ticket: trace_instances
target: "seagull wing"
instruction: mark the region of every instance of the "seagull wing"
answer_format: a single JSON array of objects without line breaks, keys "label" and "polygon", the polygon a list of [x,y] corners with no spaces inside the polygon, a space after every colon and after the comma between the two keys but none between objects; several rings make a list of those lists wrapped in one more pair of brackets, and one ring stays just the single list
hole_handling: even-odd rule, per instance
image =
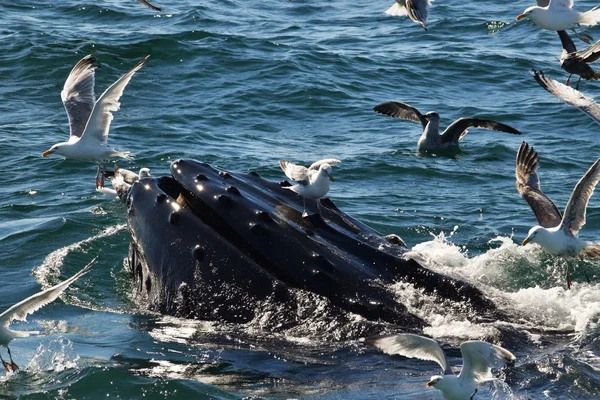
[{"label": "seagull wing", "polygon": [[413,107],[408,104],[400,102],[387,102],[376,105],[373,109],[376,112],[389,116],[401,119],[409,120],[415,122],[420,122],[424,129],[428,123],[428,121],[425,116],[420,113],[417,109]]},{"label": "seagull wing", "polygon": [[440,365],[444,374],[450,374],[452,373],[444,353],[437,341],[423,336],[412,334],[399,334],[393,335],[367,338],[366,343],[375,347],[387,354],[396,354],[411,358],[416,358],[424,360],[433,361]]},{"label": "seagull wing", "polygon": [[575,107],[593,119],[596,123],[600,124],[600,106],[591,98],[585,96],[580,92],[553,79],[549,76],[545,76],[542,71],[538,72],[532,69],[532,73],[537,82],[545,89],[565,102]]},{"label": "seagull wing", "polygon": [[489,120],[477,118],[464,118],[464,117],[457,120],[447,127],[445,131],[441,135],[441,142],[445,143],[449,142],[457,144],[466,133],[469,128],[480,128],[485,129],[505,132],[513,134],[521,134],[521,132],[505,124]]},{"label": "seagull wing", "polygon": [[571,9],[573,6],[573,0],[550,0],[549,3],[550,3],[549,7],[552,8],[567,8]]},{"label": "seagull wing", "polygon": [[96,57],[89,55],[82,59],[74,66],[67,79],[61,92],[61,98],[69,119],[71,137],[80,137],[83,133],[95,103],[94,85],[95,83],[95,69],[98,67],[92,64],[96,62]]},{"label": "seagull wing", "polygon": [[598,159],[588,170],[576,185],[566,206],[562,220],[563,228],[567,234],[576,235],[586,222],[586,209],[590,198],[594,190],[596,185],[600,179],[600,159]]},{"label": "seagull wing", "polygon": [[589,64],[594,62],[600,59],[600,40],[592,45],[584,49],[577,53],[578,56],[582,58],[585,62]]},{"label": "seagull wing", "polygon": [[516,358],[511,352],[499,346],[481,341],[468,341],[461,344],[460,348],[463,358],[463,367],[459,377],[460,380],[471,381],[483,381],[493,379],[491,372],[491,368],[501,368],[515,360]]},{"label": "seagull wing", "polygon": [[115,179],[118,178],[122,179],[125,183],[132,184],[138,181],[139,181],[140,178],[138,174],[130,170],[122,168],[119,167],[117,163],[115,163],[114,166],[114,175]]},{"label": "seagull wing", "polygon": [[425,26],[428,16],[428,8],[430,5],[430,0],[406,0],[406,5],[407,13],[410,19],[415,22],[421,24],[426,30]]},{"label": "seagull wing", "polygon": [[296,165],[288,161],[283,160],[279,161],[279,165],[287,177],[299,183],[308,184],[309,180],[309,169],[303,166]]},{"label": "seagull wing", "polygon": [[114,83],[100,96],[95,104],[80,141],[85,142],[92,142],[106,145],[107,143],[109,129],[113,116],[112,112],[119,110],[120,105],[119,100],[122,95],[125,88],[131,79],[135,72],[142,68],[150,56],[147,56],[142,60],[138,64]]},{"label": "seagull wing", "polygon": [[137,0],[138,2],[147,6],[156,11],[162,11],[162,9],[156,6],[145,0]]},{"label": "seagull wing", "polygon": [[340,160],[332,158],[328,158],[330,159],[323,159],[315,162],[308,167],[309,170],[318,170],[322,164],[327,163],[331,166],[334,166],[340,164],[341,162]]},{"label": "seagull wing", "polygon": [[540,225],[546,228],[550,228],[558,226],[561,220],[561,213],[557,207],[541,190],[537,170],[539,166],[539,160],[537,152],[525,142],[522,143],[517,153],[516,164],[516,187],[520,195],[527,201],[535,215]]},{"label": "seagull wing", "polygon": [[14,305],[1,314],[0,315],[0,326],[7,328],[13,320],[20,320],[25,321],[28,314],[30,314],[34,312],[57,299],[67,287],[80,277],[89,271],[95,260],[95,259],[84,268],[70,278],[52,287],[37,293]]}]

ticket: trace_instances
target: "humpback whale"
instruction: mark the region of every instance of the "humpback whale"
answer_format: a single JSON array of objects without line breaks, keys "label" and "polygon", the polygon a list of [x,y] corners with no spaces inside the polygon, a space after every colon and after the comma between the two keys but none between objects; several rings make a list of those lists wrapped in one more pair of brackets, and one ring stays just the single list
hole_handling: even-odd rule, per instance
[{"label": "humpback whale", "polygon": [[121,196],[127,205],[128,227],[131,237],[129,252],[125,265],[132,274],[134,298],[142,308],[179,317],[242,323],[255,318],[260,303],[267,300],[285,305],[290,299],[292,290],[301,289],[326,298],[340,310],[357,314],[369,320],[394,324],[407,331],[420,331],[426,323],[400,303],[388,288],[393,282],[407,282],[426,293],[444,300],[449,299],[468,307],[478,317],[496,319],[501,312],[476,288],[465,282],[428,270],[414,260],[401,257],[408,250],[396,236],[387,237],[339,210],[329,198],[321,200],[321,214],[317,213],[315,201],[306,202],[310,216],[302,218],[303,198],[285,188],[290,182],[273,182],[262,178],[255,171],[245,174],[223,170],[198,161],[182,159],[173,162],[170,167],[171,176],[142,178]]}]

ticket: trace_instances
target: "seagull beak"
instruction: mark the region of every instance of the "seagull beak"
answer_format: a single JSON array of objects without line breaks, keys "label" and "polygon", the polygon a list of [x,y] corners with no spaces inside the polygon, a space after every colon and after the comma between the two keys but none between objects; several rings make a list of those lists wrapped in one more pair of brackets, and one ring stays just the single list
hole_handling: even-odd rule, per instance
[{"label": "seagull beak", "polygon": [[522,242],[522,246],[524,246],[528,243],[529,243],[531,239],[532,238],[528,237]]},{"label": "seagull beak", "polygon": [[429,381],[426,383],[426,387],[428,387],[428,388],[434,385],[436,383],[433,381]]},{"label": "seagull beak", "polygon": [[49,149],[49,150],[44,151],[41,155],[43,156],[41,157],[45,157],[49,155],[50,154],[54,153],[54,151],[53,151]]},{"label": "seagull beak", "polygon": [[527,17],[527,14],[521,14],[517,16],[516,19],[518,21],[522,19]]}]

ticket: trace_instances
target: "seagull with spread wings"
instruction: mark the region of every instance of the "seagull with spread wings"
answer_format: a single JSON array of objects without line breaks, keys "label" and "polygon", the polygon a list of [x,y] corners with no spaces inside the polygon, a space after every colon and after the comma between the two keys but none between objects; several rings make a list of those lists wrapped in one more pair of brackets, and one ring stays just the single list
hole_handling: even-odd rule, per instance
[{"label": "seagull with spread wings", "polygon": [[26,321],[27,315],[34,312],[57,299],[67,287],[89,271],[95,260],[95,259],[84,268],[70,278],[54,286],[33,295],[14,305],[5,311],[0,316],[0,345],[7,348],[10,360],[10,363],[6,362],[0,355],[0,360],[7,372],[14,372],[19,369],[12,359],[12,355],[8,345],[14,338],[21,337],[27,337],[33,334],[40,334],[36,331],[14,331],[9,329],[11,322],[15,320]]},{"label": "seagull with spread wings", "polygon": [[516,17],[516,21],[528,17],[537,25],[543,29],[554,31],[558,31],[570,29],[584,42],[589,43],[592,37],[586,33],[582,31],[583,36],[576,32],[574,28],[576,26],[581,27],[581,25],[593,26],[600,22],[600,10],[596,7],[586,12],[577,12],[572,9],[573,5],[573,0],[536,0],[537,5],[529,7],[521,14]]},{"label": "seagull with spread wings", "polygon": [[440,365],[443,375],[432,376],[426,387],[433,387],[441,392],[444,398],[448,400],[457,400],[474,399],[479,383],[494,379],[491,373],[492,369],[499,369],[513,362],[516,358],[511,352],[499,346],[481,341],[464,341],[460,346],[463,359],[463,365],[462,370],[458,376],[453,373],[442,349],[436,340],[413,334],[398,334],[386,336],[367,338],[366,342],[387,354],[397,354],[405,357],[433,361]]},{"label": "seagull with spread wings", "polygon": [[406,103],[398,102],[383,102],[372,109],[380,114],[421,123],[424,130],[418,141],[418,151],[442,151],[458,147],[459,143],[468,132],[469,128],[480,128],[505,132],[513,134],[521,134],[521,132],[507,125],[489,120],[477,118],[460,118],[447,127],[443,133],[439,135],[439,122],[440,118],[438,112],[430,111],[424,115],[415,108]]},{"label": "seagull with spread wings", "polygon": [[285,188],[302,196],[304,208],[302,216],[305,217],[308,215],[306,211],[306,198],[316,200],[318,209],[320,214],[320,198],[326,195],[329,190],[329,181],[334,182],[334,178],[332,172],[332,167],[341,163],[341,160],[331,158],[320,160],[315,162],[308,168],[303,166],[294,164],[288,161],[279,161],[279,165],[287,177],[293,180],[296,184]]},{"label": "seagull with spread wings", "polygon": [[[517,152],[516,165],[516,187],[519,193],[527,202],[536,216],[539,225],[532,227],[522,244],[524,246],[528,243],[536,243],[549,253],[556,255],[587,257],[594,258],[600,256],[600,245],[583,241],[577,237],[578,232],[584,225],[586,221],[586,208],[596,185],[600,179],[600,158],[591,166],[575,186],[563,214],[559,210],[557,206],[541,191],[539,178],[537,172],[539,165],[539,158],[537,152],[524,141]],[[567,266],[567,285],[569,289],[571,285]]]},{"label": "seagull with spread wings", "polygon": [[570,74],[566,82],[567,87],[570,85],[570,79],[573,74],[579,75],[580,77],[576,85],[578,91],[581,78],[588,80],[600,80],[600,72],[595,70],[589,65],[600,59],[600,41],[599,41],[583,50],[578,52],[574,43],[566,31],[558,31],[559,38],[560,37],[563,49],[560,59],[561,68],[565,71]]},{"label": "seagull with spread wings", "polygon": [[61,97],[69,119],[70,129],[70,137],[68,141],[55,144],[50,149],[43,152],[42,158],[52,154],[57,154],[65,157],[94,162],[98,167],[96,178],[96,187],[103,187],[103,179],[101,173],[101,164],[105,159],[117,157],[124,158],[129,158],[132,153],[119,151],[109,147],[107,143],[110,125],[113,118],[112,112],[119,110],[120,106],[119,100],[125,88],[135,73],[144,66],[149,57],[148,55],[114,83],[96,100],[94,93],[96,58],[89,55],[79,61],[74,67],[68,77],[61,93]]},{"label": "seagull with spread wings", "polygon": [[407,16],[414,22],[419,24],[427,31],[426,24],[425,26],[428,16],[428,9],[431,5],[432,0],[395,0],[395,3],[390,8],[385,11],[386,14],[394,16]]},{"label": "seagull with spread wings", "polygon": [[597,123],[600,124],[600,106],[591,98],[587,97],[579,91],[557,81],[546,75],[541,71],[532,70],[531,72],[537,82],[545,89],[568,104],[572,105],[591,118]]}]

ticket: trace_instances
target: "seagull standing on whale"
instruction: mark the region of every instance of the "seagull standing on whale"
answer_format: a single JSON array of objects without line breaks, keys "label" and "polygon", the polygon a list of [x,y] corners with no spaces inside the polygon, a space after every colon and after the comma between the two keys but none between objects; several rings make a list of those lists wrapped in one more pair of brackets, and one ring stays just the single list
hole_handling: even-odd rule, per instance
[{"label": "seagull standing on whale", "polygon": [[[540,182],[537,172],[539,165],[539,160],[537,152],[525,142],[522,143],[517,153],[516,164],[516,187],[519,193],[527,202],[536,216],[539,225],[532,227],[522,243],[523,247],[529,243],[536,243],[549,253],[562,256],[572,256],[596,258],[600,256],[600,244],[585,242],[577,237],[578,232],[584,225],[586,221],[586,209],[590,198],[600,178],[600,158],[591,166],[576,185],[562,215],[557,206],[540,190]],[[569,289],[571,284],[567,265],[567,285]]]},{"label": "seagull standing on whale", "polygon": [[96,102],[94,92],[96,58],[89,55],[79,61],[74,67],[68,77],[61,93],[61,97],[69,119],[70,129],[70,136],[67,142],[58,143],[42,153],[42,158],[52,154],[57,154],[65,157],[94,162],[98,167],[96,178],[96,187],[103,187],[103,178],[101,174],[101,164],[105,159],[117,157],[124,158],[129,158],[132,153],[119,151],[109,147],[107,143],[110,125],[113,118],[112,112],[119,110],[120,106],[119,100],[125,88],[135,73],[142,68],[150,56],[147,56],[103,92]]},{"label": "seagull standing on whale", "polygon": [[505,132],[513,134],[521,134],[521,132],[507,125],[489,120],[477,118],[460,118],[447,127],[443,133],[439,135],[439,122],[440,118],[438,112],[430,111],[424,115],[415,108],[406,103],[398,102],[383,102],[372,109],[380,114],[421,123],[424,130],[418,141],[418,151],[442,151],[458,147],[459,143],[468,132],[468,128],[480,128]]},{"label": "seagull standing on whale", "polygon": [[302,196],[304,209],[302,216],[305,217],[308,215],[306,211],[306,198],[316,200],[318,209],[320,214],[320,198],[326,195],[329,190],[329,181],[334,182],[334,178],[332,172],[332,167],[341,163],[341,160],[331,158],[321,160],[314,162],[309,168],[299,165],[297,165],[285,160],[279,161],[279,165],[287,177],[293,180],[296,184],[285,188],[290,190]]},{"label": "seagull standing on whale", "polygon": [[13,320],[18,320],[25,321],[28,314],[32,313],[57,299],[67,287],[89,271],[95,260],[95,259],[84,268],[70,278],[54,286],[33,295],[14,305],[5,311],[0,316],[0,345],[7,348],[10,360],[10,363],[6,362],[0,355],[0,360],[7,372],[14,372],[20,368],[14,362],[8,345],[15,337],[27,337],[33,334],[40,334],[36,331],[15,331],[8,329]]},{"label": "seagull standing on whale", "polygon": [[511,352],[497,345],[481,341],[466,341],[461,344],[460,348],[463,359],[463,365],[461,373],[457,376],[453,373],[442,349],[436,340],[413,334],[397,334],[366,339],[366,343],[375,347],[387,354],[397,354],[405,357],[433,361],[440,365],[444,375],[432,376],[426,387],[433,387],[441,392],[444,398],[448,400],[459,400],[474,399],[479,383],[485,381],[495,379],[491,373],[492,368],[501,368],[513,362],[516,358]]}]

